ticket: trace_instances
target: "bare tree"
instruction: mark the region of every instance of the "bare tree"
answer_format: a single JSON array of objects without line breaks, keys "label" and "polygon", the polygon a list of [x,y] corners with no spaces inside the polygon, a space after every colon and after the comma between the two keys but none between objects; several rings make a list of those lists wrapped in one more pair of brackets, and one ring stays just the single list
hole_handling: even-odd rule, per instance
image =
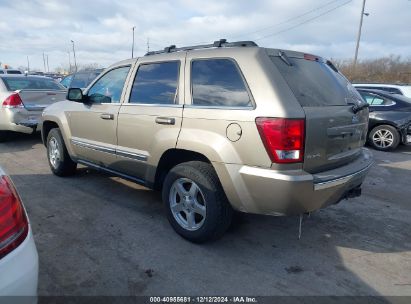
[{"label": "bare tree", "polygon": [[355,70],[354,69],[354,64],[352,60],[333,60],[333,62],[339,69],[350,81],[355,82],[393,83],[411,83],[411,57],[407,59],[402,59],[400,56],[390,55],[391,56],[374,59],[362,60],[357,63]]}]

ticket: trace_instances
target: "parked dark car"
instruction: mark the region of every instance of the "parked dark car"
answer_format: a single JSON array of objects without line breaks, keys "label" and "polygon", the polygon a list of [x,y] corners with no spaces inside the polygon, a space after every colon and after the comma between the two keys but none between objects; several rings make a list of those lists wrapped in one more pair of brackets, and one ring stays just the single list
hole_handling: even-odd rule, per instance
[{"label": "parked dark car", "polygon": [[386,151],[395,149],[400,143],[405,144],[411,144],[411,99],[399,94],[392,94],[381,90],[363,89],[358,89],[359,92],[369,105],[369,120],[368,143],[373,147],[378,150]]},{"label": "parked dark car", "polygon": [[77,72],[69,75],[62,79],[60,83],[67,88],[86,88],[101,72],[105,69],[97,69],[93,70],[90,70]]}]

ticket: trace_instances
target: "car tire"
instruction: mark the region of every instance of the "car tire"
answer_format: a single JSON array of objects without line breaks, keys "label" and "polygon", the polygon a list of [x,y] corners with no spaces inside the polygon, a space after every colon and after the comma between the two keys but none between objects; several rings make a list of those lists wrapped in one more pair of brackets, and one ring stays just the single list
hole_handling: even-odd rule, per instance
[{"label": "car tire", "polygon": [[392,126],[388,125],[379,125],[371,130],[369,134],[368,141],[369,143],[374,149],[382,151],[387,151],[395,149],[399,145],[400,141],[400,135],[398,131]]},{"label": "car tire", "polygon": [[49,164],[52,172],[56,175],[61,177],[68,176],[75,174],[77,165],[70,157],[64,142],[60,129],[56,128],[51,129],[47,137],[47,155]]},{"label": "car tire", "polygon": [[0,143],[2,142],[6,142],[9,138],[9,133],[6,131],[0,131]]},{"label": "car tire", "polygon": [[202,243],[220,238],[226,231],[229,227],[231,223],[233,212],[218,178],[211,164],[199,161],[190,161],[178,165],[171,169],[167,175],[163,184],[162,194],[162,198],[165,205],[168,219],[175,231],[184,238],[195,243]]}]

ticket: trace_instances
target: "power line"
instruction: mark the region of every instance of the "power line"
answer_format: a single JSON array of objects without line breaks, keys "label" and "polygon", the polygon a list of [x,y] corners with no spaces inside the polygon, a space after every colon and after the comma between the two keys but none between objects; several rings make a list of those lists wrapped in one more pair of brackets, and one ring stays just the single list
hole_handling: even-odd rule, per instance
[{"label": "power line", "polygon": [[254,39],[255,41],[264,39],[270,37],[278,35],[285,32],[289,31],[302,25],[310,22],[331,12],[341,7],[346,5],[351,2],[353,1],[351,0],[350,0],[343,3],[324,12],[311,18],[305,20],[295,25],[290,27],[261,37]]},{"label": "power line", "polygon": [[290,22],[291,21],[295,20],[310,14],[314,12],[322,9],[336,2],[342,1],[340,0],[334,0],[326,3],[322,5],[308,11],[299,15],[290,18],[270,26],[262,28],[261,29],[246,33],[240,35],[232,36],[231,39],[237,39],[237,38],[246,36],[261,32]]}]

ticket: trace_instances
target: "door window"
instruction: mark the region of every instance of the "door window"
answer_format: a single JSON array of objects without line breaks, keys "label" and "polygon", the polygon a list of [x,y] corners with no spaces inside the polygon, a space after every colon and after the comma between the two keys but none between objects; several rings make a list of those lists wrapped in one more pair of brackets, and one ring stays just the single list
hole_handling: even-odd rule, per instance
[{"label": "door window", "polygon": [[221,107],[251,107],[252,103],[242,76],[234,61],[229,59],[203,59],[199,60],[193,60],[191,69],[192,87],[192,104],[200,106]]},{"label": "door window", "polygon": [[90,102],[95,103],[119,103],[123,89],[128,73],[130,69],[130,65],[125,67],[117,68],[110,71],[105,74],[91,87],[87,94]]},{"label": "door window", "polygon": [[167,62],[144,64],[140,66],[134,81],[130,97],[129,103],[142,104],[174,104],[175,102],[178,84],[179,72],[179,61],[174,61],[172,62]]}]

